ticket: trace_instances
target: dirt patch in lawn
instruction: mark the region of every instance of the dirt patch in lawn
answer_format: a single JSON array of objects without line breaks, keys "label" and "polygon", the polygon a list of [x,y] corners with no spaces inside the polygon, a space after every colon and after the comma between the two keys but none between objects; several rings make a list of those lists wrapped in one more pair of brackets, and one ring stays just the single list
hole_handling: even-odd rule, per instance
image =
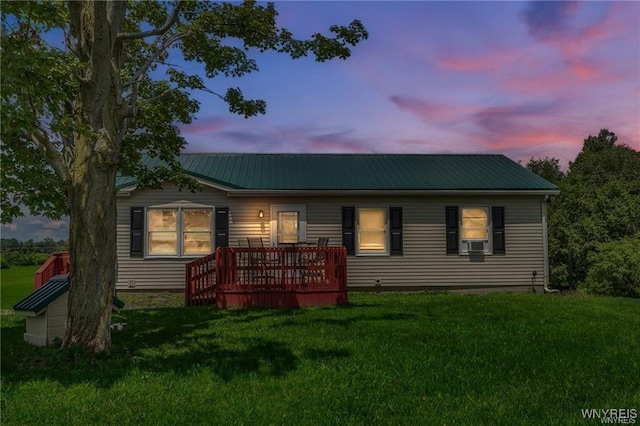
[{"label": "dirt patch in lawn", "polygon": [[117,297],[125,303],[124,310],[141,309],[149,309],[169,307],[181,307],[185,305],[184,293],[158,292],[133,292],[129,293],[125,292],[119,292]]}]

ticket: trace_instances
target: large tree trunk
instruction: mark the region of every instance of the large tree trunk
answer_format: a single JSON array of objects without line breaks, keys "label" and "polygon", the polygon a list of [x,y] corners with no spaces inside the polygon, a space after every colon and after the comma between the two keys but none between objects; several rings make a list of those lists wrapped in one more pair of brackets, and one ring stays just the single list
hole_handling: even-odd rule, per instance
[{"label": "large tree trunk", "polygon": [[117,40],[125,13],[126,3],[121,1],[85,1],[69,1],[71,21],[70,30],[76,44],[74,52],[85,66],[74,113],[76,123],[81,123],[84,130],[76,132],[68,189],[68,199],[70,219],[70,285],[67,329],[63,343],[63,347],[75,344],[83,345],[93,352],[100,352],[109,348],[111,341],[110,334],[111,306],[115,291],[116,269],[116,195],[115,182],[119,151],[125,124],[121,111],[122,105],[120,76],[121,58],[121,48]]},{"label": "large tree trunk", "polygon": [[77,151],[73,173],[73,183],[69,193],[70,223],[70,275],[69,314],[66,333],[63,346],[78,344],[88,347],[91,352],[100,352],[110,348],[110,328],[112,299],[115,293],[116,267],[116,213],[115,186],[116,166],[103,163],[99,157],[89,152],[84,155]]}]

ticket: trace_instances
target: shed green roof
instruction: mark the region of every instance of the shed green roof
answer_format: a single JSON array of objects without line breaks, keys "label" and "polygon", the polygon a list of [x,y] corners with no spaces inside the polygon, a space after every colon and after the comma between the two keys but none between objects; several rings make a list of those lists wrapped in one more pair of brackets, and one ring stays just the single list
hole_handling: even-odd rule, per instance
[{"label": "shed green roof", "polygon": [[[443,155],[421,154],[199,154],[180,154],[179,161],[186,173],[207,182],[239,190],[307,191],[322,190],[476,190],[519,190],[558,191],[557,187],[503,155]],[[117,182],[118,189],[135,186],[136,182],[131,178],[119,176]],[[146,166],[152,169],[163,164],[157,159],[145,158]]]},{"label": "shed green roof", "polygon": [[[51,303],[66,292],[69,288],[68,274],[58,275],[51,278],[47,283],[13,306],[14,311],[19,312],[31,312],[37,314],[45,308]],[[113,297],[113,304],[120,309],[124,308],[124,303],[116,297]]]}]

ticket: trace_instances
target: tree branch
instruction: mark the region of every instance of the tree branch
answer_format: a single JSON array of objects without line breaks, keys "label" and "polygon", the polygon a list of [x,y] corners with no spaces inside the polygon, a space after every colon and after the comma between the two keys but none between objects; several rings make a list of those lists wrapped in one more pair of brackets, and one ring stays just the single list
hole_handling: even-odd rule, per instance
[{"label": "tree branch", "polygon": [[135,117],[138,106],[136,105],[139,89],[140,79],[148,70],[156,59],[174,43],[179,40],[187,36],[187,33],[180,33],[174,35],[166,40],[164,42],[152,56],[148,58],[146,62],[141,66],[127,82],[122,85],[122,88],[126,88],[132,86],[132,94],[128,103],[128,108],[124,108],[121,117],[124,118],[130,118]]},{"label": "tree branch", "polygon": [[181,39],[187,36],[187,33],[181,33],[173,36],[166,40],[158,49],[135,73],[127,82],[123,84],[123,88],[126,87],[131,86],[137,83],[139,78],[148,71],[149,68],[158,57],[169,48],[172,44]]},{"label": "tree branch", "polygon": [[167,94],[175,91],[180,89],[177,87],[170,89],[164,91],[158,95],[151,98],[145,99],[146,100],[139,102],[141,103],[135,107],[138,108],[151,103],[157,100]]},{"label": "tree branch", "polygon": [[122,33],[118,34],[117,39],[119,41],[135,39],[140,39],[152,36],[161,35],[170,29],[173,24],[177,21],[178,15],[183,3],[183,0],[179,0],[177,4],[165,23],[162,27],[147,31],[142,32],[130,33]]},{"label": "tree branch", "polygon": [[56,148],[48,137],[46,132],[39,127],[36,127],[31,133],[25,132],[26,135],[33,141],[43,157],[46,161],[54,170],[60,179],[65,183],[69,181],[70,177],[70,172],[61,153]]}]

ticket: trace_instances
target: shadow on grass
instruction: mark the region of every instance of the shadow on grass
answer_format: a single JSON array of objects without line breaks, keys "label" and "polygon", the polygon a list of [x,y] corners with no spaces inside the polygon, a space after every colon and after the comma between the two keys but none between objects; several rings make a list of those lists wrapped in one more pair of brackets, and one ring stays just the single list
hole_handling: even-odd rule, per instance
[{"label": "shadow on grass", "polygon": [[326,325],[347,327],[356,323],[367,321],[403,321],[417,318],[417,314],[399,313],[392,313],[373,316],[369,315],[361,315],[345,318],[323,318],[305,319],[304,322],[298,321],[294,319],[286,319],[278,323],[273,325],[273,327],[300,326],[308,326],[308,324],[322,324]]},{"label": "shadow on grass", "polygon": [[[290,309],[219,310],[208,307],[191,308],[169,308],[148,310],[124,311],[114,316],[113,322],[126,322],[127,326],[122,330],[112,332],[112,346],[109,353],[90,356],[81,348],[68,348],[60,351],[59,346],[41,348],[25,344],[22,335],[25,329],[24,319],[19,317],[3,317],[1,359],[4,386],[36,380],[54,380],[66,386],[89,382],[100,388],[109,387],[135,370],[184,374],[208,371],[227,381],[239,376],[250,375],[279,377],[297,369],[300,361],[289,343],[280,341],[272,332],[264,333],[270,337],[264,337],[252,329],[245,334],[244,324],[262,321],[260,327],[269,326],[279,319],[304,314],[304,310]],[[346,350],[306,347],[299,356],[315,362],[349,357],[351,353]]]}]

